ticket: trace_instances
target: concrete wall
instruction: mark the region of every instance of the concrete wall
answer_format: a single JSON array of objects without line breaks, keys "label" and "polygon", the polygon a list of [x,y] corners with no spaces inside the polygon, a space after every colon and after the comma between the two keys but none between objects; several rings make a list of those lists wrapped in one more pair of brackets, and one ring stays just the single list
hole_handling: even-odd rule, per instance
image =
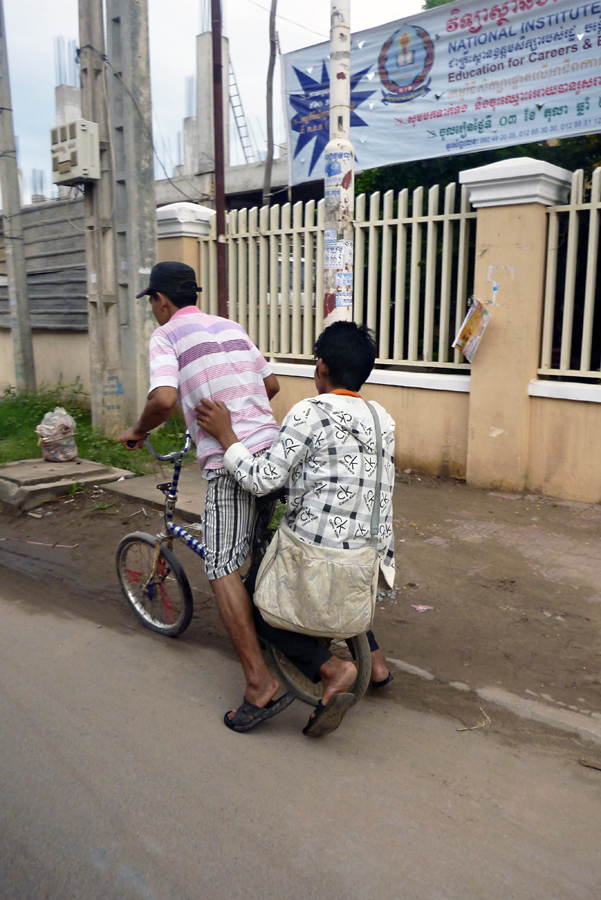
[{"label": "concrete wall", "polygon": [[529,456],[527,479],[527,487],[531,492],[572,500],[594,503],[601,503],[601,466],[599,460],[599,448],[601,444],[601,402],[584,402],[571,399],[530,397],[530,444],[532,451]]},{"label": "concrete wall", "polygon": [[[58,384],[71,384],[78,377],[81,381],[84,389],[89,392],[90,384],[89,342],[87,332],[63,331],[44,331],[34,330],[32,336],[37,382],[39,386],[54,386]],[[10,331],[3,329],[0,332],[0,391],[9,385],[14,385],[14,375],[12,337]]]}]

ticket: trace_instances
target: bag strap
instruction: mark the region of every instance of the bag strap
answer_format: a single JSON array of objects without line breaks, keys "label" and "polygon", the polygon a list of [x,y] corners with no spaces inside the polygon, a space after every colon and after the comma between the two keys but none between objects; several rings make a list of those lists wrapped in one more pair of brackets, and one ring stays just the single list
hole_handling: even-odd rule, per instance
[{"label": "bag strap", "polygon": [[370,529],[370,536],[373,544],[377,546],[379,530],[380,506],[381,482],[382,458],[382,437],[379,419],[372,404],[366,401],[366,403],[371,413],[374,423],[376,442],[377,465],[376,466],[376,477],[374,491],[374,504],[372,510]]}]

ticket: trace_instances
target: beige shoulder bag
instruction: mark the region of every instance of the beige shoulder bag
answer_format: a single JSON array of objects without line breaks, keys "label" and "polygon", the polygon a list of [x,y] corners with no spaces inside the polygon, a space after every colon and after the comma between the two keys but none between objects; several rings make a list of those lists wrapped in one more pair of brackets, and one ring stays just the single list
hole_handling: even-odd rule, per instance
[{"label": "beige shoulder bag", "polygon": [[320,637],[350,637],[365,632],[370,628],[374,616],[380,562],[377,548],[379,528],[382,452],[382,436],[377,414],[371,404],[367,404],[373,417],[375,427],[377,462],[373,504],[370,527],[370,542],[361,548],[352,550],[328,548],[302,541],[283,521],[266,552],[257,575],[254,602],[266,622],[275,627]]}]

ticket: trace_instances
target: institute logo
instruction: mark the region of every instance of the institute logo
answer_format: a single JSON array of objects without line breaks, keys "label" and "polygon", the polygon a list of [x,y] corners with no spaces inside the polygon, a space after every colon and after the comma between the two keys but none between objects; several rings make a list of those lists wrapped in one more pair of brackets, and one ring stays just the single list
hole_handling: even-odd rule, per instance
[{"label": "institute logo", "polygon": [[403,25],[384,43],[378,59],[378,72],[384,88],[382,99],[383,104],[409,102],[428,93],[430,82],[429,76],[434,60],[434,45],[427,31],[418,26]]}]

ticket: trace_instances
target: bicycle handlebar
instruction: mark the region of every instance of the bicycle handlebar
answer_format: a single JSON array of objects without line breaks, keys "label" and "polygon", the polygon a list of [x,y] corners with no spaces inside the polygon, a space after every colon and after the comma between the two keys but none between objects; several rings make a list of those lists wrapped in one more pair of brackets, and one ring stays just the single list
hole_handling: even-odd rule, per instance
[{"label": "bicycle handlebar", "polygon": [[[166,462],[172,462],[176,459],[184,455],[189,451],[192,441],[190,434],[186,432],[184,447],[180,450],[174,451],[165,455],[158,454],[151,443],[148,436],[146,438],[144,442],[144,446],[157,461]],[[131,444],[133,442],[127,442]]]}]

